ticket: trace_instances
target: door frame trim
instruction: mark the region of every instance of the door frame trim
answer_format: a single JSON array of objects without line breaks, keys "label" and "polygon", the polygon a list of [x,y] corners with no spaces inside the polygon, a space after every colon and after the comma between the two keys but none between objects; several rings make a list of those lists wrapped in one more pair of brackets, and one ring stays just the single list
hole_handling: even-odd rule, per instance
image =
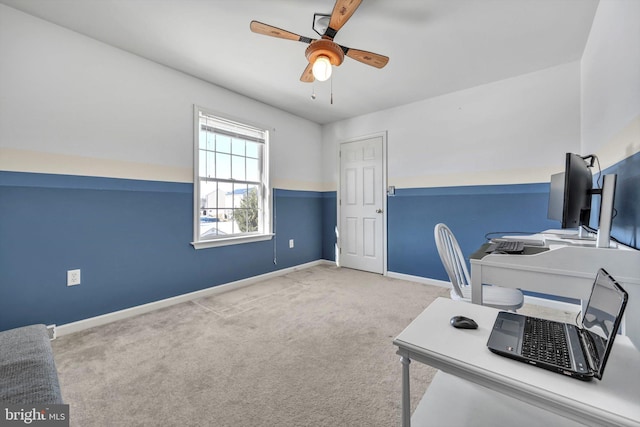
[{"label": "door frame trim", "polygon": [[341,216],[341,201],[342,167],[341,155],[343,144],[351,143],[378,137],[382,137],[382,178],[381,199],[383,204],[382,221],[383,226],[382,235],[383,262],[382,275],[387,276],[387,195],[387,187],[388,189],[387,178],[388,173],[387,166],[387,131],[381,131],[352,138],[345,140],[339,141],[337,153],[338,176],[337,195],[336,203],[337,211],[337,222],[336,226],[337,234],[337,244],[338,250],[336,254],[336,265],[341,266],[340,262],[341,242],[340,234]]}]

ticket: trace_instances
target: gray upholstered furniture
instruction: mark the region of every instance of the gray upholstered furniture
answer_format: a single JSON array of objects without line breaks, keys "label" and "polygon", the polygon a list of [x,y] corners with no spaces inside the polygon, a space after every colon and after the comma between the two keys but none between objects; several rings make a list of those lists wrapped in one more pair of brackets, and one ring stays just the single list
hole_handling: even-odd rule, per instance
[{"label": "gray upholstered furniture", "polygon": [[27,326],[0,332],[0,403],[17,404],[63,404],[52,350],[47,329],[44,324]]}]

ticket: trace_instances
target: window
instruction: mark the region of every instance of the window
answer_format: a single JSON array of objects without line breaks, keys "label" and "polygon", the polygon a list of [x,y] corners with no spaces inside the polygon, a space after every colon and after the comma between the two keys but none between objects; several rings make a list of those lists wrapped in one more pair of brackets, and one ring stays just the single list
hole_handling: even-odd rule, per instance
[{"label": "window", "polygon": [[268,131],[254,126],[233,121],[210,113],[195,106],[195,116],[196,130],[194,137],[194,244],[195,249],[261,240],[271,239],[270,202],[268,176]]}]

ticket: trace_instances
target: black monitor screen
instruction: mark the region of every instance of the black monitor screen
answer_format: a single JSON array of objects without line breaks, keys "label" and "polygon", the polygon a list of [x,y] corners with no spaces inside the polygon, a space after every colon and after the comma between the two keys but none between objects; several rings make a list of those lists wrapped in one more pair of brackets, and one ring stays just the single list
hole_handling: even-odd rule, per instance
[{"label": "black monitor screen", "polygon": [[571,153],[567,153],[564,177],[564,192],[562,222],[562,228],[576,228],[580,226],[589,224],[591,205],[591,193],[593,182],[593,177],[588,165],[582,157],[576,154]]}]

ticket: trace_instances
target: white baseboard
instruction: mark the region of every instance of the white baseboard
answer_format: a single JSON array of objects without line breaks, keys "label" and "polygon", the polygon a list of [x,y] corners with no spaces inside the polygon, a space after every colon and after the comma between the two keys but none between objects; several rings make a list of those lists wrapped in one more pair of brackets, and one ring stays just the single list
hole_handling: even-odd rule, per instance
[{"label": "white baseboard", "polygon": [[394,272],[387,272],[387,277],[403,280],[425,284],[430,285],[447,288],[451,289],[452,286],[450,282],[434,279],[400,273]]},{"label": "white baseboard", "polygon": [[[236,281],[165,299],[89,318],[74,322],[55,326],[56,337],[62,336],[149,312],[166,307],[200,298],[234,290],[268,279],[286,274],[295,271],[319,265],[335,265],[335,262],[324,260],[318,260],[307,263]],[[581,310],[579,305],[537,297],[525,296],[525,303],[529,303],[570,312],[577,312]],[[451,284],[445,281],[393,272],[387,272],[386,275],[391,278],[409,281],[446,288],[451,288]]]},{"label": "white baseboard", "polygon": [[[579,304],[574,304],[562,301],[553,300],[544,298],[525,295],[524,298],[524,303],[531,304],[569,312],[579,312],[581,308]],[[393,272],[387,272],[388,277],[431,285],[448,288],[451,289],[451,283],[446,281],[416,276]]]},{"label": "white baseboard", "polygon": [[295,271],[312,267],[318,265],[327,264],[336,264],[322,259],[308,263],[240,280],[169,298],[97,316],[70,323],[56,326],[56,336],[59,337],[109,323],[149,312],[166,307],[200,298],[217,294],[244,287],[260,281],[279,276]]}]

